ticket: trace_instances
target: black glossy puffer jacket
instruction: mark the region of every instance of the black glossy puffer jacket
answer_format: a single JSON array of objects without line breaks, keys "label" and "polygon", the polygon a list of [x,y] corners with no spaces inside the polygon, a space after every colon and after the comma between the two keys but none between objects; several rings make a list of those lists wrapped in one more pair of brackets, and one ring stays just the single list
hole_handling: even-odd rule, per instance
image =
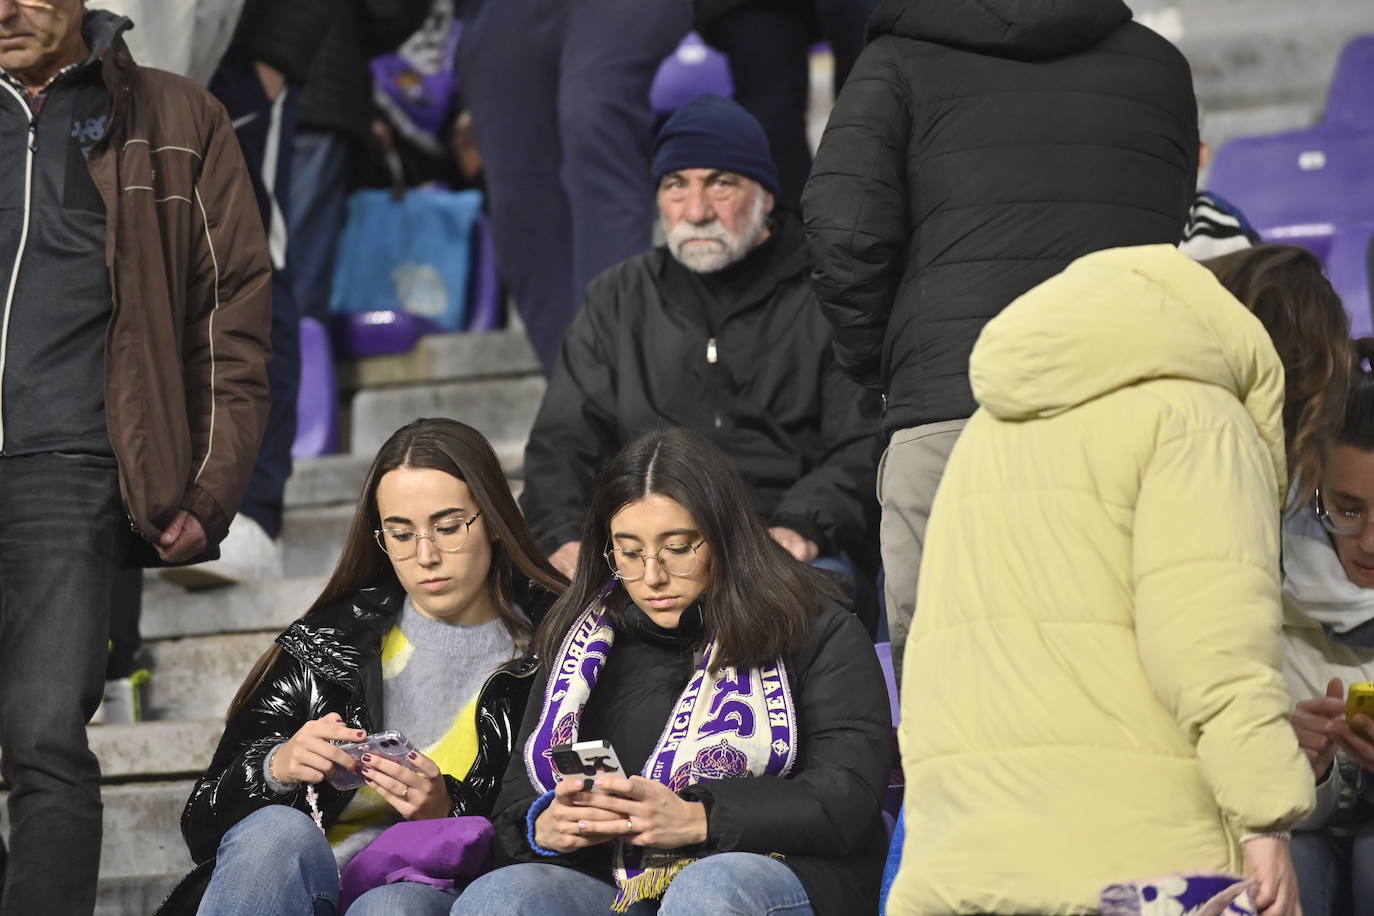
[{"label": "black glossy puffer jacket", "polygon": [[[270,804],[284,804],[309,813],[304,785],[289,795],[278,795],[264,782],[263,761],[272,748],[290,738],[304,723],[337,711],[347,723],[370,733],[385,727],[382,715],[381,639],[397,618],[405,594],[392,586],[361,590],[349,601],[330,606],[292,624],[276,641],[283,650],[256,696],[230,719],[209,767],[195,784],[181,817],[182,832],[197,867],[161,906],[159,916],[194,913],[214,865],[217,848],[226,831],[255,811]],[[501,784],[538,662],[531,655],[499,667],[484,684],[477,703],[478,754],[474,763],[463,779],[444,774],[452,802],[450,816],[489,815]],[[336,790],[326,782],[317,786],[319,807],[326,828],[337,820],[356,790]]]}]

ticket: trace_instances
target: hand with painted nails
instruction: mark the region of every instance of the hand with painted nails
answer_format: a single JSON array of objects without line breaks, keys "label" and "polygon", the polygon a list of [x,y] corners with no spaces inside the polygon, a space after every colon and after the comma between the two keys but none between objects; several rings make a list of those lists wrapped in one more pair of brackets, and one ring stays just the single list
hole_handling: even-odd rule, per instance
[{"label": "hand with painted nails", "polygon": [[437,764],[419,752],[410,752],[407,763],[400,763],[372,754],[363,754],[359,771],[371,788],[407,820],[419,820],[446,817],[450,815],[452,804],[445,779]]},{"label": "hand with painted nails", "polygon": [[576,803],[594,806],[595,810],[612,815],[612,819],[603,819],[587,823],[585,832],[593,837],[622,838],[633,845],[672,849],[704,843],[708,835],[708,821],[703,803],[686,800],[661,783],[638,776],[628,777],[602,776],[595,779],[595,790],[573,797]]},{"label": "hand with painted nails", "polygon": [[614,838],[608,827],[609,821],[624,822],[624,817],[586,803],[586,799],[592,794],[591,780],[572,778],[561,781],[555,788],[553,801],[535,820],[535,843],[542,848],[554,852],[563,853],[606,843]]},{"label": "hand with painted nails", "polygon": [[358,765],[356,760],[337,746],[336,742],[356,741],[365,737],[365,733],[347,725],[339,714],[331,713],[319,719],[307,722],[281,747],[271,760],[271,775],[279,784],[290,785],[304,783],[319,784],[336,765],[355,772]]}]

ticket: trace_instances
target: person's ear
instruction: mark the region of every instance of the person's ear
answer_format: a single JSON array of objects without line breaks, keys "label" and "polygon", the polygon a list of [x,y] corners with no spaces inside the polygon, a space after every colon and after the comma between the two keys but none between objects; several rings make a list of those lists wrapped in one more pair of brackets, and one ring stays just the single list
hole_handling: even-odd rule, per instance
[{"label": "person's ear", "polygon": [[764,191],[765,198],[764,203],[764,210],[766,214],[770,214],[774,211],[775,201],[774,195],[770,192]]}]

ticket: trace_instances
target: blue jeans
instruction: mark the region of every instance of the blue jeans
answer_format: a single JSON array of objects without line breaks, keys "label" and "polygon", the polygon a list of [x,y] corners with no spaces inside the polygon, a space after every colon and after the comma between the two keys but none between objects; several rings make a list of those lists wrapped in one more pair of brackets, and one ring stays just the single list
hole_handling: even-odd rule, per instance
[{"label": "blue jeans", "polygon": [[331,847],[310,816],[294,808],[275,804],[262,808],[245,818],[228,831],[219,844],[214,872],[197,913],[201,916],[302,916],[332,916],[339,896],[339,875]]},{"label": "blue jeans", "polygon": [[[752,853],[731,852],[706,857],[686,867],[674,880],[660,902],[641,901],[628,909],[629,916],[770,916],[774,914],[813,916],[807,893],[794,873],[778,859]],[[451,916],[502,916],[516,912],[526,916],[602,916],[610,914],[616,891],[612,883],[556,864],[531,863],[503,867],[474,881],[451,908]],[[410,911],[429,915],[429,910]]]},{"label": "blue jeans", "polygon": [[1341,914],[1364,914],[1374,912],[1374,824],[1366,824],[1350,836],[1337,836],[1325,831],[1295,831],[1292,836],[1291,851],[1299,882],[1300,898],[1304,916],[1337,916]]},{"label": "blue jeans", "polygon": [[[323,834],[306,813],[284,805],[268,805],[245,818],[227,832],[219,845],[213,874],[197,913],[203,916],[334,916],[340,892],[340,878],[333,852]],[[349,908],[350,916],[385,916],[446,913],[457,892],[442,892],[420,884],[397,884],[376,888],[361,895]],[[438,908],[429,905],[434,898],[445,902]]]}]

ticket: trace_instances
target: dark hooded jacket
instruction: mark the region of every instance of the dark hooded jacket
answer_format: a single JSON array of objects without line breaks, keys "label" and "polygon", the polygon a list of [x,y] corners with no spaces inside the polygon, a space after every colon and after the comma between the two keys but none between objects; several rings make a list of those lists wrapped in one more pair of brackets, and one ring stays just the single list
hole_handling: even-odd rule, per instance
[{"label": "dark hooded jacket", "polygon": [[1180,241],[1193,195],[1199,147],[1196,106],[1188,63],[1168,41],[1136,22],[1122,0],[883,0],[869,24],[869,41],[836,103],[803,198],[815,290],[834,331],[837,357],[851,376],[886,395],[884,428],[892,430],[969,416],[976,407],[967,377],[969,353],[984,325],[1012,300],[1086,253],[1103,248]]}]

